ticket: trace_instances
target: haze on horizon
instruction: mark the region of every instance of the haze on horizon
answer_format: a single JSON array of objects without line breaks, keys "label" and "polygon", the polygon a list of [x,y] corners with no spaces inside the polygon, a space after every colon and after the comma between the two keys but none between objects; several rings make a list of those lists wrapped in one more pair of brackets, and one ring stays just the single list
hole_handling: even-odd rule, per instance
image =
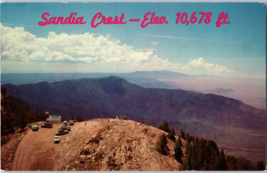
[{"label": "haze on horizon", "polygon": [[[156,71],[167,70],[192,75],[205,75],[252,78],[266,79],[265,26],[265,8],[259,3],[177,3],[106,3],[88,3],[84,4],[74,3],[68,4],[56,3],[43,5],[39,3],[27,3],[20,5],[13,3],[3,3],[2,8],[2,20],[0,25],[2,34],[1,59],[1,73],[97,73],[101,72],[122,73],[137,71]],[[125,12],[125,20],[135,17],[142,19],[144,14],[148,11],[153,11],[159,15],[165,16],[169,20],[169,25],[151,25],[142,29],[138,23],[128,23],[122,26],[112,25],[102,25],[94,29],[90,27],[91,18],[99,11],[108,16],[115,16]],[[217,28],[215,24],[179,25],[175,23],[177,9],[182,9],[189,14],[195,11],[210,11],[214,14],[210,17],[213,23],[221,11],[228,12],[231,23]],[[79,16],[83,16],[87,23],[83,25],[53,25],[41,27],[38,24],[44,11],[49,11],[50,16],[69,16],[71,12],[76,11]]]}]

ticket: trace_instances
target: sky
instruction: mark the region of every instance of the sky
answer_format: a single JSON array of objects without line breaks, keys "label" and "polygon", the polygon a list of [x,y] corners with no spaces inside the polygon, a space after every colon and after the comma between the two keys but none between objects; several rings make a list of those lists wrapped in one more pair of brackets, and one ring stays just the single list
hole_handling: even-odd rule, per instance
[{"label": "sky", "polygon": [[[2,41],[1,48],[1,73],[80,73],[103,72],[118,72],[123,73],[137,71],[149,71],[166,70],[193,75],[210,75],[255,78],[266,78],[266,57],[265,6],[260,3],[1,3],[1,37]],[[71,13],[77,13],[76,18],[83,17],[86,24],[78,25],[63,24],[40,26],[37,22],[44,22],[41,16],[45,13],[49,13],[48,19],[52,17],[69,17]],[[94,28],[90,26],[93,18],[99,11],[106,17],[124,16],[123,22],[127,24],[101,24]],[[165,16],[169,24],[150,24],[142,29],[141,24],[147,12],[153,13],[157,16]],[[192,14],[196,12],[197,23],[188,25],[176,22],[178,12],[187,13],[189,22]],[[223,24],[216,28],[216,22],[221,12],[227,13],[229,24]],[[201,24],[198,23],[201,17],[200,12],[211,12],[210,22],[205,23],[206,15]],[[140,19],[140,22],[129,22],[129,19]],[[96,19],[95,23],[99,23],[101,19]],[[148,15],[149,21],[152,15]]]}]

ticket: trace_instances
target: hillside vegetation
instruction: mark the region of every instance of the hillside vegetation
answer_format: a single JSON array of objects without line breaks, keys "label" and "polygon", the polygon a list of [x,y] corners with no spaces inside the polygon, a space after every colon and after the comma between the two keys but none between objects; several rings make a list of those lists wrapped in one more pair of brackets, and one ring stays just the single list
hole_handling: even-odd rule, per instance
[{"label": "hillside vegetation", "polygon": [[[15,97],[7,92],[6,89],[1,86],[1,136],[3,136],[14,132],[15,128],[20,128],[24,129],[27,124],[33,122],[41,121],[45,121],[47,116],[43,113],[41,113],[34,111],[33,112],[27,102],[23,101],[25,100],[19,97]],[[4,141],[0,142],[3,144]]]}]

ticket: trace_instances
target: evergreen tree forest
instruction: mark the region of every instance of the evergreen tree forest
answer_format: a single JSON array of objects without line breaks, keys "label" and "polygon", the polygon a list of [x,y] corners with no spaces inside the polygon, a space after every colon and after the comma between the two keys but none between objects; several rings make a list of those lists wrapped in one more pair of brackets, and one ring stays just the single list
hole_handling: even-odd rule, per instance
[{"label": "evergreen tree forest", "polygon": [[[170,133],[166,136],[175,142],[175,146],[174,150],[175,152],[174,156],[176,160],[182,164],[182,170],[199,170],[203,171],[210,170],[265,170],[265,165],[264,161],[260,161],[255,165],[250,161],[244,158],[237,158],[233,156],[225,155],[223,149],[219,149],[217,145],[213,140],[209,140],[192,136],[188,133],[185,133],[182,129],[180,135],[178,139],[174,138],[175,133],[173,129],[170,132],[169,128],[168,123],[164,121],[164,123],[158,128]],[[157,151],[165,155],[167,154],[166,146],[167,142],[164,134],[159,137],[158,142],[156,147]],[[186,146],[183,146],[181,139],[186,140]],[[182,151],[184,147],[186,148],[185,153],[185,157]]]},{"label": "evergreen tree forest", "polygon": [[185,157],[182,161],[182,166],[184,170],[257,170],[264,170],[265,168],[263,161],[259,162],[258,161],[257,168],[248,160],[244,158],[236,158],[233,156],[228,156],[224,154],[224,150],[219,150],[219,149],[216,143],[212,140],[207,140],[205,139],[191,136],[189,133],[185,133],[182,129],[181,132],[181,138],[183,138],[187,143],[186,148],[186,152]]},{"label": "evergreen tree forest", "polygon": [[36,112],[31,110],[30,106],[21,98],[18,98],[13,96],[8,93],[7,93],[6,89],[1,86],[1,97],[2,95],[1,102],[1,136],[3,136],[14,132],[14,128],[16,127],[21,128],[23,129],[28,123],[40,121],[44,121],[49,117],[43,113]]}]

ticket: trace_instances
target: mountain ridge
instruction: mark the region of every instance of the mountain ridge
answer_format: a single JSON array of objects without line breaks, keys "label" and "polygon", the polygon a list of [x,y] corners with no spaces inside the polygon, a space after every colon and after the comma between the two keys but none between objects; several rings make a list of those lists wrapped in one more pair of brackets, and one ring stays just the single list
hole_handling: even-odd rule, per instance
[{"label": "mountain ridge", "polygon": [[[159,122],[166,121],[170,123],[179,131],[177,128],[183,128],[189,131],[191,135],[202,136],[218,141],[219,146],[235,145],[237,147],[241,142],[235,143],[236,138],[243,138],[252,139],[260,142],[256,145],[262,152],[265,145],[265,141],[255,136],[247,136],[245,131],[249,131],[249,133],[265,133],[265,111],[247,105],[240,101],[222,96],[218,96],[214,94],[204,94],[191,92],[178,89],[163,89],[145,88],[132,84],[121,78],[113,76],[107,78],[68,80],[59,82],[49,83],[42,83],[26,85],[4,85],[11,94],[23,97],[33,109],[43,112],[48,112],[60,114],[66,118],[75,115],[80,115],[85,119],[99,118],[101,116],[108,118],[118,115],[127,115],[128,118],[139,121],[144,120],[148,125],[158,126]],[[225,141],[220,139],[224,137]],[[242,143],[248,143],[248,141]]]},{"label": "mountain ridge", "polygon": [[[256,111],[264,111],[244,104],[242,101],[213,94],[207,94],[195,93],[178,89],[159,89],[149,88],[147,89],[128,82],[122,78],[114,76],[111,76],[107,78],[86,78],[75,80],[68,80],[50,83],[46,82],[41,82],[36,84],[22,85],[17,86],[12,84],[2,85],[12,94],[25,98],[30,105],[34,105],[31,99],[39,99],[33,96],[37,94],[42,98],[51,99],[52,96],[66,98],[66,93],[71,92],[67,95],[72,99],[79,99],[78,96],[93,102],[85,96],[94,96],[93,99],[98,97],[95,93],[108,98],[105,100],[123,100],[133,104],[138,108],[145,109],[150,109],[158,116],[163,114],[155,113],[155,109],[158,111],[166,111],[167,108],[170,117],[177,116],[181,112],[190,111],[200,109],[208,109],[209,111],[231,109],[240,108],[233,113],[240,111],[241,114],[244,106],[247,110]],[[35,93],[27,97],[27,94],[23,94],[23,92]],[[146,103],[145,105],[138,103],[140,102]],[[120,112],[120,114],[127,114],[127,112],[124,113]],[[155,105],[161,106],[156,108]],[[142,101],[146,100],[146,102]],[[223,118],[229,117],[227,116]]]}]

